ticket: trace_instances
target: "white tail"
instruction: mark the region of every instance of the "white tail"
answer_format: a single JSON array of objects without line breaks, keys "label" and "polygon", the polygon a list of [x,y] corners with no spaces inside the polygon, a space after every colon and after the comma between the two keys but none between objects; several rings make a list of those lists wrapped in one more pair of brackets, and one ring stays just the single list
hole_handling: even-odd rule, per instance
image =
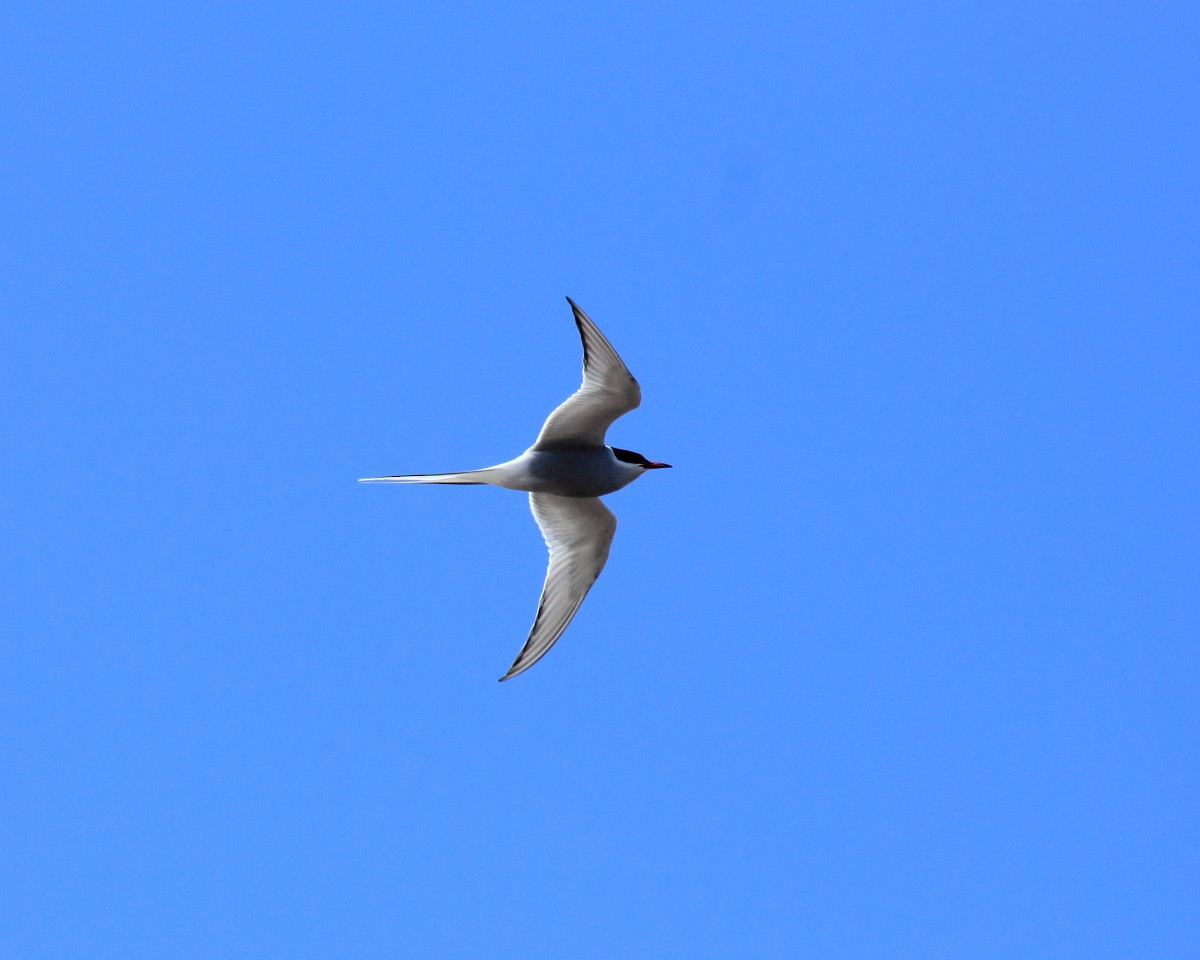
[{"label": "white tail", "polygon": [[529,490],[529,480],[523,467],[523,457],[516,460],[480,469],[462,472],[431,474],[405,475],[373,478],[364,478],[359,482],[414,484],[448,484],[471,485],[487,484],[519,490]]},{"label": "white tail", "polygon": [[387,483],[428,484],[445,484],[476,485],[490,482],[488,476],[490,469],[453,473],[418,475],[408,475],[372,478],[362,478],[358,482]]}]

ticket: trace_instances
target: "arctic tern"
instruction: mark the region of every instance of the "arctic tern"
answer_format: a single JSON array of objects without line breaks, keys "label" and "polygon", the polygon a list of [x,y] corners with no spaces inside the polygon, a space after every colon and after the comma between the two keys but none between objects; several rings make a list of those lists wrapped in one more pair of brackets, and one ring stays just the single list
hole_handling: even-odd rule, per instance
[{"label": "arctic tern", "polygon": [[582,386],[550,414],[533,445],[519,457],[495,466],[466,472],[365,478],[359,482],[439,484],[488,484],[529,493],[530,507],[549,552],[548,568],[535,620],[525,644],[501,681],[516,676],[534,665],[562,635],[605,565],[616,527],[616,516],[598,499],[633,482],[649,470],[667,468],[671,464],[651,461],[640,454],[604,444],[606,431],[616,419],[640,405],[641,389],[613,347],[587,314],[568,297],[582,341],[584,358]]}]

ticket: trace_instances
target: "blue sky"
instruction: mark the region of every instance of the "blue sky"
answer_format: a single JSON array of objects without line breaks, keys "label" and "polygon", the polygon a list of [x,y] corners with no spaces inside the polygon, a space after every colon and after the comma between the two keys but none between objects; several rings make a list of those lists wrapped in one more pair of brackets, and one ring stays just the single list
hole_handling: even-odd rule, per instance
[{"label": "blue sky", "polygon": [[[1198,952],[1198,446],[1198,13],[1188,4],[440,4],[15,4],[0,15],[0,118],[3,493],[0,952],[11,958],[976,958],[1187,958]],[[608,567],[562,642],[527,675],[497,685],[531,622],[546,561],[523,496],[495,489],[359,487],[357,476],[481,467],[517,455],[578,381],[579,346],[564,294],[589,310],[643,384],[644,406],[615,425],[613,442],[676,465],[608,498],[621,521]]]}]

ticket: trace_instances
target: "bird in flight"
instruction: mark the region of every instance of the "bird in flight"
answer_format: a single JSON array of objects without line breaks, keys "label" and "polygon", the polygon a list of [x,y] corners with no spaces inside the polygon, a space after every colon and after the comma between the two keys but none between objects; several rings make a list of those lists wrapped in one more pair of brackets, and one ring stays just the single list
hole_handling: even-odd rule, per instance
[{"label": "bird in flight", "polygon": [[616,528],[616,516],[598,499],[633,482],[649,470],[667,468],[670,464],[652,461],[637,453],[605,444],[605,432],[618,417],[640,406],[641,388],[612,346],[588,315],[568,297],[582,341],[584,358],[582,386],[551,413],[533,445],[519,457],[495,466],[466,472],[365,478],[360,483],[488,484],[529,493],[530,507],[549,552],[548,568],[534,623],[523,647],[501,681],[519,675],[538,661],[562,635],[605,565]]}]

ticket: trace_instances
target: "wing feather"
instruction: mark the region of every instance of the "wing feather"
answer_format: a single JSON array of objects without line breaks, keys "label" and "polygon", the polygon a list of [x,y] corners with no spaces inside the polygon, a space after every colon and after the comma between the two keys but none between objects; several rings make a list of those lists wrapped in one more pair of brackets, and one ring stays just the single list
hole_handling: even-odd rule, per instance
[{"label": "wing feather", "polygon": [[640,387],[608,340],[586,313],[568,297],[582,341],[584,354],[583,379],[580,388],[552,412],[546,421],[534,445],[534,449],[546,449],[558,446],[604,445],[606,430],[617,418],[639,406],[641,399]]},{"label": "wing feather", "polygon": [[546,653],[566,629],[605,565],[616,528],[616,516],[597,498],[573,498],[541,493],[530,493],[530,507],[549,551],[549,564],[535,620],[525,644],[502,680],[509,679],[529,668]]}]

